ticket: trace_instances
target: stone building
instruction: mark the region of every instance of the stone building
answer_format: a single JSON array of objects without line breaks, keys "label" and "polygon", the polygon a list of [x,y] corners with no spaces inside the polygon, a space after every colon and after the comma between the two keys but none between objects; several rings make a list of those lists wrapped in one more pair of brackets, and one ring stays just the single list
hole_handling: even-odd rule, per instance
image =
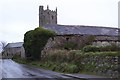
[{"label": "stone building", "polygon": [[23,42],[18,42],[16,43],[9,43],[5,46],[4,51],[4,56],[10,58],[11,58],[15,55],[17,55],[21,57],[21,58],[25,58],[25,51],[23,47]]},{"label": "stone building", "polygon": [[68,47],[70,43],[71,45],[70,44],[71,48],[76,49],[81,49],[83,47],[88,44],[88,42],[92,41],[92,45],[99,46],[107,46],[105,45],[115,44],[120,45],[120,40],[118,34],[118,28],[103,27],[93,26],[82,26],[78,25],[80,26],[70,25],[44,25],[44,28],[47,29],[54,31],[57,33],[57,36],[50,38],[47,43],[44,49],[45,50],[63,49],[67,48],[66,47],[65,43],[66,44],[68,44]]},{"label": "stone building", "polygon": [[65,43],[66,44],[70,43],[74,45],[69,45],[73,47],[76,46],[76,49],[79,49],[85,45],[83,44],[88,44],[85,42],[87,42],[91,39],[88,37],[93,36],[96,38],[95,39],[92,43],[94,45],[99,46],[110,45],[111,43],[120,44],[119,35],[120,34],[118,34],[120,30],[117,28],[106,27],[98,26],[93,26],[77,25],[58,25],[57,22],[57,8],[56,11],[49,10],[49,8],[47,5],[47,10],[44,10],[42,5],[41,7],[40,5],[39,10],[39,26],[42,26],[43,28],[51,30],[56,32],[57,34],[58,35],[54,37],[49,39],[48,42],[45,47],[44,50],[62,49],[66,48],[65,47]]},{"label": "stone building", "polygon": [[48,5],[46,10],[45,11],[43,6],[39,6],[39,26],[42,26],[46,24],[57,24],[57,7],[55,11],[49,9],[49,7]]}]

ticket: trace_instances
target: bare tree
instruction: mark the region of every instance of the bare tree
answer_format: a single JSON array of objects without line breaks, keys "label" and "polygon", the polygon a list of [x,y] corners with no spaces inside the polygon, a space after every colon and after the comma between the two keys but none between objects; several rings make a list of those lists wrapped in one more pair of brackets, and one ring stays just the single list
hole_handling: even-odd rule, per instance
[{"label": "bare tree", "polygon": [[2,51],[4,51],[4,49],[7,43],[6,41],[0,41],[1,45]]}]

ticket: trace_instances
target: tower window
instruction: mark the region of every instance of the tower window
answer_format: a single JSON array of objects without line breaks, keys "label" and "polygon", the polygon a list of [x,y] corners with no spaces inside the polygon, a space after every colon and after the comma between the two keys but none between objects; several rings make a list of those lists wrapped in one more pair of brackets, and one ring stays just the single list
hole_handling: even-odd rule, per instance
[{"label": "tower window", "polygon": [[54,19],[54,16],[52,16],[52,19]]},{"label": "tower window", "polygon": [[50,14],[48,11],[48,16]]}]

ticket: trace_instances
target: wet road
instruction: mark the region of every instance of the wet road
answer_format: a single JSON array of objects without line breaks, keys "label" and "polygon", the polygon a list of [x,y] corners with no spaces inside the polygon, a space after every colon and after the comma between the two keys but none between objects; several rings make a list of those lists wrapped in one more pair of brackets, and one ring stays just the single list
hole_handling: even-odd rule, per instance
[{"label": "wet road", "polygon": [[66,76],[63,74],[47,70],[41,69],[30,67],[26,65],[22,65],[17,63],[10,59],[3,59],[5,60],[0,60],[0,65],[2,65],[2,70],[1,69],[0,71],[2,71],[2,79],[3,78],[32,78],[33,79],[38,78],[39,79],[44,78],[54,80],[61,79],[59,78],[68,79],[74,79],[72,77]]}]

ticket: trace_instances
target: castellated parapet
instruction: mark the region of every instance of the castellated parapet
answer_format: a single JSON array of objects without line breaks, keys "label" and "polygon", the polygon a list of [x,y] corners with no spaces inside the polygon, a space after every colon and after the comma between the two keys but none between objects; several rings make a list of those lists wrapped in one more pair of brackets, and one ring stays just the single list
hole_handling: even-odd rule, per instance
[{"label": "castellated parapet", "polygon": [[50,10],[48,5],[46,10],[45,11],[43,6],[39,6],[39,26],[43,26],[47,24],[57,24],[57,7],[56,10]]}]

